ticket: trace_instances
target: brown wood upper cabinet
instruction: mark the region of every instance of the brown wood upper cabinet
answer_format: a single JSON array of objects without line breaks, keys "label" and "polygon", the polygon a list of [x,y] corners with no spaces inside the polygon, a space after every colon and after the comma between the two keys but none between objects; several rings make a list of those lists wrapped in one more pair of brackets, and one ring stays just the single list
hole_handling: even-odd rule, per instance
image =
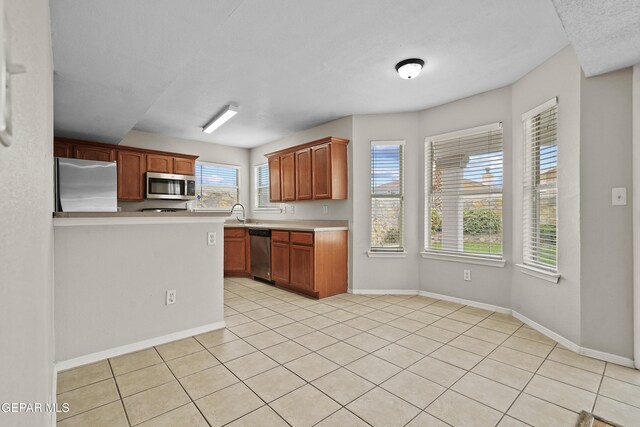
[{"label": "brown wood upper cabinet", "polygon": [[63,141],[56,141],[54,144],[54,157],[73,158],[73,144],[69,142]]},{"label": "brown wood upper cabinet", "polygon": [[282,201],[292,201],[296,200],[295,171],[295,153],[291,153],[280,156],[280,162],[281,168],[280,175],[282,194]]},{"label": "brown wood upper cabinet", "polygon": [[117,154],[118,188],[118,199],[124,201],[140,201],[144,200],[145,194],[145,185],[144,180],[146,159],[144,154],[132,151],[124,150],[119,150]]},{"label": "brown wood upper cabinet", "polygon": [[331,156],[331,147],[328,143],[312,148],[312,164],[313,186],[314,199],[330,199],[332,196],[332,189]]},{"label": "brown wood upper cabinet", "polygon": [[165,155],[155,154],[147,154],[146,157],[147,168],[147,172],[152,172],[172,174],[174,169],[173,168],[173,157]]},{"label": "brown wood upper cabinet", "polygon": [[[271,201],[293,201],[330,199],[343,200],[348,198],[348,173],[347,146],[349,140],[331,137],[321,139],[268,154],[271,196]],[[279,168],[275,167],[279,164]]]},{"label": "brown wood upper cabinet", "polygon": [[268,158],[269,175],[270,181],[269,180],[270,200],[272,202],[277,202],[282,201],[281,190],[280,167],[280,157],[278,156]]},{"label": "brown wood upper cabinet", "polygon": [[76,145],[74,152],[74,158],[85,160],[90,160],[110,162],[115,160],[115,155],[116,151],[114,148],[102,147],[86,146]]},{"label": "brown wood upper cabinet", "polygon": [[173,174],[191,175],[195,175],[195,158],[187,158],[173,157]]},{"label": "brown wood upper cabinet", "polygon": [[296,169],[295,173],[296,179],[296,200],[309,200],[313,198],[312,185],[311,181],[312,177],[311,152],[310,148],[300,150],[295,153],[295,163]]}]

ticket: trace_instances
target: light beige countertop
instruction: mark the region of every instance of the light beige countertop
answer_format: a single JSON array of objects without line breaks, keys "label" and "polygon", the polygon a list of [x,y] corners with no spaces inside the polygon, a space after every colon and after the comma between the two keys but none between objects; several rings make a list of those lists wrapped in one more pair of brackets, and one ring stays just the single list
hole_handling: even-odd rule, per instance
[{"label": "light beige countertop", "polygon": [[315,232],[330,231],[344,231],[349,229],[347,220],[299,220],[295,221],[277,220],[261,220],[249,219],[244,223],[238,221],[234,219],[228,219],[225,223],[224,228],[256,228],[278,230],[301,231]]},{"label": "light beige countertop", "polygon": [[120,212],[53,212],[53,218],[107,218],[105,217],[118,218],[133,217],[137,218],[148,217],[217,217],[228,218],[230,213],[226,212],[182,211],[172,212],[157,212],[147,211],[143,212],[135,211],[129,212],[124,211]]},{"label": "light beige countertop", "polygon": [[68,226],[93,226],[112,225],[177,224],[202,223],[217,223],[221,225],[229,215],[225,212],[202,212],[180,211],[178,212],[57,212],[53,213],[53,224],[55,227]]}]

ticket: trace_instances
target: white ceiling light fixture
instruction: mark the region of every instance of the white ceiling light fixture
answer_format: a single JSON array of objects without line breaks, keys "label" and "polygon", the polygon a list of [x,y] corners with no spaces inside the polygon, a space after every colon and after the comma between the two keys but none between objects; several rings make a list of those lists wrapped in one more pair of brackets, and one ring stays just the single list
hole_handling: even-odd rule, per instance
[{"label": "white ceiling light fixture", "polygon": [[396,64],[395,68],[401,78],[406,79],[413,79],[419,75],[426,61],[418,58],[409,58],[411,59],[406,59]]},{"label": "white ceiling light fixture", "polygon": [[225,109],[204,127],[202,132],[210,134],[229,120],[237,114],[238,110],[238,106],[232,105],[228,105]]}]

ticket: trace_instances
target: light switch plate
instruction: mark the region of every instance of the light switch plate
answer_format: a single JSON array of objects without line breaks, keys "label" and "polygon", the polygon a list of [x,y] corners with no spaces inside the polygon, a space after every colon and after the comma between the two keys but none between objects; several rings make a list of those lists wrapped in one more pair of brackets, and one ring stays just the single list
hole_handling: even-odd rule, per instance
[{"label": "light switch plate", "polygon": [[613,188],[612,191],[612,205],[615,206],[622,206],[627,205],[627,189],[623,187],[621,188]]}]

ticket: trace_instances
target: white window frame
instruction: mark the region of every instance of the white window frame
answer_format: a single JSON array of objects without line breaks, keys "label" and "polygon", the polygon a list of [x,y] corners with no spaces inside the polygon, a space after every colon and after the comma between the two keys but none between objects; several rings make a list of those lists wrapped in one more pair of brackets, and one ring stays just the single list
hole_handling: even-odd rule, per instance
[{"label": "white window frame", "polygon": [[[281,213],[282,209],[281,203],[274,202],[270,202],[271,206],[261,207],[259,204],[259,193],[258,189],[259,177],[259,169],[266,166],[268,174],[268,162],[260,164],[254,166],[254,210],[259,211],[265,213],[271,212],[276,213]],[[269,194],[270,196],[270,186],[268,186]]]},{"label": "white window frame", "polygon": [[[196,160],[196,183],[197,181],[197,164],[203,164],[208,166],[212,166],[232,168],[236,169],[237,177],[237,202],[240,203],[241,191],[241,166],[237,165],[220,163],[215,162],[205,161]],[[231,208],[227,209],[214,209],[202,208],[198,207],[197,199],[194,204],[194,211],[213,212],[229,212]],[[197,191],[196,194],[197,197]]]},{"label": "white window frame", "polygon": [[[405,239],[405,201],[404,180],[405,158],[406,145],[404,140],[376,140],[370,141],[369,154],[371,157],[371,148],[375,146],[391,146],[396,145],[402,147],[402,154],[399,167],[400,187],[400,195],[387,198],[400,198],[400,229],[401,247],[372,247],[372,226],[373,218],[372,199],[375,197],[380,197],[380,195],[374,195],[371,191],[371,186],[370,184],[369,211],[369,230],[370,240],[369,245],[370,249],[367,253],[370,258],[402,258],[406,257]],[[372,175],[371,162],[371,158],[369,158],[369,169],[370,181]]]},{"label": "white window frame", "polygon": [[[483,254],[479,254],[467,252],[456,252],[444,251],[430,248],[431,238],[431,205],[430,201],[431,197],[430,191],[431,173],[430,161],[429,152],[431,143],[443,140],[468,136],[478,133],[494,131],[502,128],[502,121],[490,124],[426,137],[424,141],[424,163],[425,167],[424,174],[425,183],[424,194],[424,239],[423,250],[421,253],[422,258],[444,261],[458,262],[468,264],[484,265],[495,267],[503,267],[507,264],[504,258],[504,233],[502,239],[502,254],[498,255]],[[488,192],[483,192],[480,194],[501,194],[504,198],[504,141],[503,144],[503,185],[500,191]],[[477,190],[471,190],[469,194],[477,193]],[[502,223],[504,228],[504,212],[503,210]]]},{"label": "white window frame", "polygon": [[[555,185],[544,184],[527,186],[528,179],[527,174],[531,172],[527,168],[528,157],[531,153],[530,146],[531,142],[528,137],[527,128],[527,122],[536,116],[558,105],[558,99],[555,97],[548,101],[530,110],[522,115],[524,149],[522,175],[523,204],[522,227],[523,238],[522,243],[522,262],[516,266],[520,267],[522,273],[554,283],[558,283],[561,276],[559,272],[560,259],[559,254],[559,223],[558,219],[559,207],[559,167],[558,134],[556,129],[556,168],[557,168]],[[549,189],[556,188],[556,229],[555,252],[556,260],[554,268],[546,268],[545,266],[530,264],[524,255],[527,253],[527,247],[530,247],[529,240],[530,236],[527,231],[531,229],[533,219],[531,215],[527,216],[525,210],[527,205],[527,201],[536,196],[533,194],[543,189]],[[556,128],[558,125],[558,120],[556,115]]]}]

